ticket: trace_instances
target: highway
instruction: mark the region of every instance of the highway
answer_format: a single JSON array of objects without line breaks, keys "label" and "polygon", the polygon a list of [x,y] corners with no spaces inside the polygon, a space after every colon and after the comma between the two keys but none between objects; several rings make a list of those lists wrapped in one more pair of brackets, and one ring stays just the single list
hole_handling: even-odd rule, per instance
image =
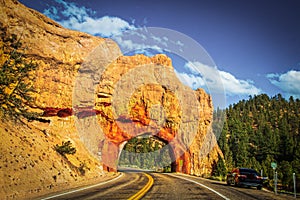
[{"label": "highway", "polygon": [[180,174],[170,173],[155,173],[151,172],[127,171],[121,173],[120,176],[108,181],[87,187],[66,192],[60,193],[43,198],[43,200],[52,199],[80,199],[84,200],[101,199],[181,199],[226,199],[239,200],[244,199],[248,200],[261,199],[294,199],[293,197],[281,194],[277,195],[271,192],[263,190],[258,190],[255,188],[244,188],[229,186],[222,182],[209,180],[198,177]]}]

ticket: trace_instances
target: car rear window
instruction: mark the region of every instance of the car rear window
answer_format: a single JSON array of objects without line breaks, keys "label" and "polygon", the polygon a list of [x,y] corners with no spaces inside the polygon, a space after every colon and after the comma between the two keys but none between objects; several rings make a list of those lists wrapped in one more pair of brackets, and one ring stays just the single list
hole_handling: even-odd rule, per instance
[{"label": "car rear window", "polygon": [[240,174],[245,174],[245,175],[249,174],[253,174],[258,175],[258,174],[255,170],[251,169],[240,169]]}]

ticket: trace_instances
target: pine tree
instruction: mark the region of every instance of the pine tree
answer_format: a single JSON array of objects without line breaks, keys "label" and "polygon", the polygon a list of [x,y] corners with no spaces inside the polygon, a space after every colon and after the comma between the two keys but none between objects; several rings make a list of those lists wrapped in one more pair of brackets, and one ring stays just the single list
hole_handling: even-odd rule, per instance
[{"label": "pine tree", "polygon": [[227,169],[226,168],[225,163],[222,157],[219,156],[218,160],[216,164],[215,170],[213,172],[213,176],[220,176],[224,178],[225,177],[227,173]]},{"label": "pine tree", "polygon": [[34,77],[33,71],[37,68],[36,64],[30,61],[28,62],[24,57],[24,55],[20,49],[22,45],[20,41],[15,34],[8,38],[2,38],[3,41],[1,49],[2,53],[1,54],[0,81],[0,110],[3,116],[18,120],[22,117],[29,119],[37,118],[37,114],[29,110],[33,102],[32,93],[35,92],[33,85]]},{"label": "pine tree", "polygon": [[278,176],[280,180],[281,180],[283,185],[289,188],[290,186],[290,189],[293,183],[293,170],[292,166],[290,162],[283,160],[285,161],[280,162],[279,165],[279,170],[278,168],[279,173]]}]

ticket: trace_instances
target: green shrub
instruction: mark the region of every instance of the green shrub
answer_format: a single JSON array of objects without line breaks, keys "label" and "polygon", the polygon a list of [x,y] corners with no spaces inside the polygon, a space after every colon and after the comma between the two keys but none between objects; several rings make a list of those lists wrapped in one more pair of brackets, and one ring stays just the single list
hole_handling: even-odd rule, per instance
[{"label": "green shrub", "polygon": [[68,142],[62,142],[62,145],[60,145],[56,144],[54,148],[58,153],[65,157],[66,154],[70,154],[72,155],[76,153],[76,148],[74,147],[72,147],[72,145],[70,141],[66,141]]},{"label": "green shrub", "polygon": [[81,162],[79,167],[78,168],[79,171],[82,176],[85,175],[86,171],[86,170],[90,170],[90,169],[85,162]]}]

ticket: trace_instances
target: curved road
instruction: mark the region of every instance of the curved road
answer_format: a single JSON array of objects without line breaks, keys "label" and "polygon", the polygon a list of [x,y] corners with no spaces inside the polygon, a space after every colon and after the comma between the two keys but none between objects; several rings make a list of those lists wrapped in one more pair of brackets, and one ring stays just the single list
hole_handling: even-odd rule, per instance
[{"label": "curved road", "polygon": [[[256,188],[243,188],[228,186],[224,183],[205,179],[197,177],[180,174],[175,174],[147,173],[153,178],[154,182],[150,190],[144,195],[143,199],[234,199],[247,199],[251,200],[258,199],[295,199],[291,196],[281,195],[275,195],[271,192],[260,190],[256,190]],[[117,178],[107,182],[90,187],[59,194],[45,198],[43,199],[112,199],[128,199],[143,189],[149,180],[145,173],[137,172],[123,172],[121,176]]]},{"label": "curved road", "polygon": [[224,199],[219,196],[211,191],[201,187],[198,185],[192,182],[187,181],[187,180],[176,178],[177,175],[172,176],[167,174],[154,173],[150,174],[152,175],[154,179],[154,183],[151,190],[145,195],[143,199],[214,199],[218,200],[219,199]]},{"label": "curved road", "polygon": [[[239,187],[229,186],[224,182],[209,180],[199,177],[192,176],[180,174],[174,174],[174,176],[186,179],[190,181],[197,182],[202,189],[207,189],[204,187],[206,187],[217,192],[223,196],[223,197],[219,196],[218,199],[224,199],[239,200],[243,199],[248,200],[255,200],[259,199],[268,200],[277,200],[296,199],[291,196],[282,194],[280,194],[276,195],[272,192],[264,190],[258,190],[255,188],[251,188]],[[215,199],[213,198],[207,198],[204,196],[200,196],[196,199]],[[173,174],[168,175],[172,175],[173,177]]]},{"label": "curved road", "polygon": [[85,188],[75,190],[64,193],[62,193],[44,198],[43,200],[53,199],[58,200],[81,200],[104,199],[127,199],[138,192],[147,184],[148,180],[147,176],[142,173],[136,173],[133,172],[129,173],[124,173],[120,175],[121,176],[113,180],[104,184],[100,184],[96,186],[91,186],[85,189]]}]

